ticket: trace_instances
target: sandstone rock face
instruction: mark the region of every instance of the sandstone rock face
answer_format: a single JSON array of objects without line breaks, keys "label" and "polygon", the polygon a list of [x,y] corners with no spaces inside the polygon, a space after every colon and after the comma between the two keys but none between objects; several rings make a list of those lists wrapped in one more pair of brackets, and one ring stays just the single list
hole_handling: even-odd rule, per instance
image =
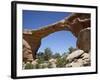
[{"label": "sandstone rock face", "polygon": [[24,62],[31,61],[33,60],[31,47],[30,46],[23,38],[23,60]]},{"label": "sandstone rock face", "polygon": [[89,52],[90,50],[90,48],[91,44],[90,46],[91,42],[91,37],[90,32],[90,28],[86,28],[82,30],[81,30],[78,36],[77,40],[77,44],[78,48],[84,50],[85,52]]},{"label": "sandstone rock face", "polygon": [[[67,66],[65,67],[76,67],[89,66],[91,65],[91,62],[90,53],[85,53],[83,52],[82,54],[81,51],[79,53],[79,50],[77,51],[78,53],[73,52],[70,54],[68,56],[66,60],[69,60],[69,63],[65,65]],[[78,55],[78,57],[74,57],[72,61],[72,58],[68,58],[70,57],[72,57],[70,56],[74,53],[74,56],[76,53],[76,55],[81,53],[81,54],[82,55]],[[71,60],[70,61],[70,59],[71,59]]]},{"label": "sandstone rock face", "polygon": [[90,19],[86,19],[82,20],[80,18],[76,18],[75,21],[74,19],[72,23],[69,23],[68,28],[69,28],[69,32],[70,30],[74,36],[78,37],[80,31],[88,27],[90,27]]},{"label": "sandstone rock face", "polygon": [[23,33],[23,38],[28,44],[31,48],[31,49],[33,60],[36,58],[36,52],[37,52],[39,48],[41,43],[40,38],[36,35],[32,33],[35,31],[26,31],[26,29]]}]

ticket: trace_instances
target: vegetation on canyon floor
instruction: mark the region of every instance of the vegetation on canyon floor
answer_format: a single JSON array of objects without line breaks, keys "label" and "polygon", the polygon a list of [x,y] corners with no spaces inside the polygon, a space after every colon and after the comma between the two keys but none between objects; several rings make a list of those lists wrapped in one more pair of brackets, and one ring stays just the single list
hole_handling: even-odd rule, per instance
[{"label": "vegetation on canyon floor", "polygon": [[30,62],[23,62],[23,69],[37,69],[50,68],[57,68],[66,67],[66,64],[70,63],[68,62],[70,61],[66,60],[66,58],[68,55],[69,54],[78,49],[71,47],[68,49],[68,52],[65,52],[61,54],[62,53],[53,53],[51,49],[49,48],[47,48],[43,51],[45,52],[38,52],[36,56],[36,59],[34,61]]}]

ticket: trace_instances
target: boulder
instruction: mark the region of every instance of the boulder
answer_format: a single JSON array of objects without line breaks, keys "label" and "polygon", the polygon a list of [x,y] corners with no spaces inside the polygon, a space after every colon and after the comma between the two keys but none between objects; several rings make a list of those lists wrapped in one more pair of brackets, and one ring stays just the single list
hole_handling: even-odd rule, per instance
[{"label": "boulder", "polygon": [[56,64],[57,60],[52,58],[52,59],[49,60],[49,67],[52,68],[56,68]]},{"label": "boulder", "polygon": [[91,64],[90,53],[85,53],[81,56],[84,56],[82,57],[83,63],[84,66],[89,66]]},{"label": "boulder", "polygon": [[67,60],[70,62],[74,60],[76,58],[77,58],[85,52],[82,50],[75,50],[77,51],[73,51],[71,54],[70,53],[66,59]]},{"label": "boulder", "polygon": [[83,60],[87,58],[90,58],[90,53],[84,53],[83,55],[82,53],[82,58]]},{"label": "boulder", "polygon": [[[67,57],[67,61],[68,59],[70,60],[68,64],[66,64],[66,67],[76,67],[89,66],[91,65],[91,56],[90,52],[88,53],[82,53],[79,57],[75,57],[74,56],[73,61],[71,57],[69,59],[69,56]],[[71,54],[68,54],[71,55],[72,55],[73,51]]]},{"label": "boulder", "polygon": [[83,63],[82,65],[82,62],[73,62],[71,63],[72,67],[82,67]]},{"label": "boulder", "polygon": [[38,64],[37,59],[31,62],[33,63],[30,63],[34,65]]},{"label": "boulder", "polygon": [[74,59],[74,61],[68,64],[66,64],[66,67],[79,67],[83,66],[83,62],[82,59]]},{"label": "boulder", "polygon": [[49,62],[52,63],[56,63],[56,59],[50,59]]},{"label": "boulder", "polygon": [[71,63],[68,63],[67,65],[66,63],[66,67],[72,67]]}]

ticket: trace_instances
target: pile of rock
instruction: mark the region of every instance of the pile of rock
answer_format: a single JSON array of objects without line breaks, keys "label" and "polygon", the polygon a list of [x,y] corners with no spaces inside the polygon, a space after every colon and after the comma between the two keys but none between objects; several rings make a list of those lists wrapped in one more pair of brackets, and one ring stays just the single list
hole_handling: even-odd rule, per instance
[{"label": "pile of rock", "polygon": [[65,67],[76,67],[89,66],[91,65],[90,53],[86,53],[82,50],[77,49],[79,50],[74,51],[68,55],[66,59],[69,63],[65,65],[67,66]]},{"label": "pile of rock", "polygon": [[83,29],[79,32],[77,40],[77,46],[79,49],[75,51],[74,51],[68,55],[66,59],[69,63],[65,65],[67,66],[65,67],[77,67],[86,66],[90,66],[91,64],[91,58],[90,60],[91,56],[90,50],[91,46],[90,48],[91,44],[91,33],[90,35],[91,30],[89,26],[88,28]]}]

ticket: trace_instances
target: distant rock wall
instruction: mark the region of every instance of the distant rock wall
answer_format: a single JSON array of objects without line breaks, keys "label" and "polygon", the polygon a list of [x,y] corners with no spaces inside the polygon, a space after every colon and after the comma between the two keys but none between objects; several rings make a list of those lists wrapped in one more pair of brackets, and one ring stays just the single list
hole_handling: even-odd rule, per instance
[{"label": "distant rock wall", "polygon": [[36,59],[36,54],[41,44],[41,39],[55,32],[59,31],[64,30],[72,32],[72,33],[77,39],[77,46],[78,48],[83,50],[87,52],[91,51],[90,50],[90,29],[91,25],[89,24],[91,24],[90,20],[91,22],[90,18],[90,14],[80,13],[75,13],[68,17],[63,20],[62,20],[57,23],[43,27],[39,29],[35,30],[24,30],[23,33],[23,61],[29,61],[27,60],[31,61],[35,59]]}]

